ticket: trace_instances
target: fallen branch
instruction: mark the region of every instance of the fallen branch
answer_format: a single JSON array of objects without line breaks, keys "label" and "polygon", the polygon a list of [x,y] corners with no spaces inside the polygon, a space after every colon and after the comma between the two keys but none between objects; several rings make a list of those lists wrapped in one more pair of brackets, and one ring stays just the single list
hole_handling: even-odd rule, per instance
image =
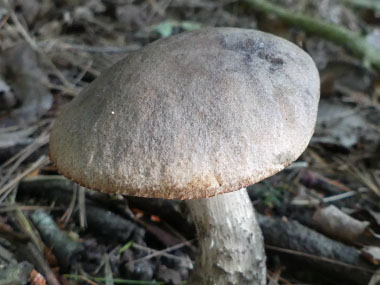
[{"label": "fallen branch", "polygon": [[[95,202],[90,200],[90,195],[86,195],[85,208],[86,206],[86,219],[89,229],[95,232],[102,237],[106,237],[126,243],[138,226],[135,223],[128,220],[99,206]],[[31,179],[27,179],[20,183],[18,191],[18,195],[22,195],[24,194],[31,195],[54,201],[59,201],[60,203],[68,205],[72,198],[74,183],[62,176],[38,176]],[[79,211],[76,211],[75,216],[79,221]],[[103,200],[102,205],[106,204]]]},{"label": "fallen branch", "polygon": [[302,261],[302,263],[315,268],[319,271],[326,273],[345,280],[349,280],[355,284],[367,284],[370,279],[374,268],[372,267],[362,259],[360,251],[353,247],[345,245],[329,238],[313,230],[306,227],[295,221],[289,221],[285,222],[279,219],[271,218],[258,214],[258,219],[264,238],[266,245],[273,246],[283,249],[288,250],[288,255],[291,251],[300,253],[298,255],[292,254],[294,258]]},{"label": "fallen branch", "polygon": [[[92,231],[96,232],[101,236],[106,237],[123,242],[127,241],[138,226],[137,224],[128,220],[122,215],[118,215],[103,208],[105,206],[114,210],[119,213],[122,207],[125,213],[126,200],[119,201],[110,199],[108,195],[96,192],[86,192],[86,217],[88,226]],[[53,201],[58,201],[66,205],[70,203],[73,189],[73,182],[61,176],[37,176],[30,179],[26,179],[19,184],[18,195],[30,194],[34,196],[38,196]],[[169,246],[180,242],[180,240],[165,232],[154,224],[145,222],[142,220],[137,220],[136,222],[143,224],[148,231],[157,237],[160,241]],[[178,222],[179,213],[171,211],[172,215],[176,217]],[[147,203],[143,209],[150,208],[151,204]],[[79,217],[77,212],[75,217]],[[123,204],[119,205],[121,201]]]},{"label": "fallen branch", "polygon": [[95,206],[90,204],[86,204],[86,216],[88,227],[97,233],[98,236],[102,237],[106,237],[123,242],[127,242],[130,238],[132,234],[136,229],[137,225],[127,220],[122,217],[100,207]]},{"label": "fallen branch", "polygon": [[34,212],[31,216],[33,222],[37,228],[43,240],[47,246],[51,248],[59,263],[65,268],[69,268],[85,250],[84,245],[72,239],[64,232],[60,230],[54,221],[44,210],[39,210]]},{"label": "fallen branch", "polygon": [[380,49],[377,48],[369,44],[363,36],[358,33],[349,30],[343,27],[333,24],[327,23],[321,20],[317,19],[294,12],[271,3],[265,0],[244,0],[253,8],[259,12],[267,14],[273,14],[285,22],[303,30],[306,32],[317,35],[344,47],[348,49],[353,54],[362,58],[364,62],[375,67],[376,69],[380,70]]},{"label": "fallen branch", "polygon": [[[343,278],[347,281],[348,279],[357,284],[366,284],[370,280],[372,267],[361,258],[359,250],[328,238],[294,221],[286,222],[277,219],[273,219],[258,215],[259,220],[266,244],[301,253],[296,258],[316,269],[328,273],[336,278]],[[37,177],[38,178],[29,179],[22,181],[19,186],[18,194],[34,193],[32,195],[40,195],[48,199],[51,199],[69,202],[71,198],[72,185],[70,181],[59,176],[51,177]],[[176,216],[176,225],[188,225],[188,221],[177,213],[182,202],[176,201],[170,201],[170,204],[162,204],[161,199],[130,199],[130,206],[134,204],[140,209],[147,213],[154,214],[169,220],[171,214]],[[99,212],[93,212],[96,219],[96,214],[101,215]],[[91,203],[86,204],[87,210],[91,204]],[[313,259],[310,256],[318,257]]]},{"label": "fallen branch", "polygon": [[376,0],[339,0],[339,1],[349,5],[357,7],[363,9],[367,9],[372,10],[376,12],[380,12],[380,2]]}]

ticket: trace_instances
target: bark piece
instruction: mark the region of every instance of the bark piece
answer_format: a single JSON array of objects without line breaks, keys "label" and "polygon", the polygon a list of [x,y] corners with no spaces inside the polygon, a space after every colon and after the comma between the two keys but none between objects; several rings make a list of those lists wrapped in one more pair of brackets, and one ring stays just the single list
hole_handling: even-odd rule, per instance
[{"label": "bark piece", "polygon": [[99,237],[106,237],[117,240],[121,242],[127,242],[133,232],[136,228],[135,224],[115,214],[108,210],[92,205],[86,205],[86,214],[88,226],[91,230],[96,232]]},{"label": "bark piece", "polygon": [[15,285],[26,284],[29,278],[29,276],[33,269],[33,265],[28,262],[25,261],[17,264],[10,264],[6,267],[0,270],[0,285]]},{"label": "bark piece", "polygon": [[34,212],[31,216],[33,222],[39,231],[44,242],[51,248],[59,263],[65,268],[69,268],[85,250],[84,245],[71,239],[67,234],[59,229],[54,221],[44,210],[39,210]]},{"label": "bark piece", "polygon": [[[99,206],[92,201],[86,198],[86,217],[89,229],[96,232],[101,236],[102,236],[118,240],[122,242],[126,242],[137,226],[128,220]],[[70,203],[74,184],[73,182],[61,176],[38,176],[31,179],[27,179],[21,182],[19,188],[18,195],[27,194],[32,194],[35,196],[39,196],[49,200],[58,201],[61,203],[66,204]],[[99,202],[105,203],[105,199]],[[76,218],[78,218],[78,213],[76,213]]]},{"label": "bark piece", "polygon": [[[257,215],[259,223],[263,233],[266,244],[313,255],[317,257],[327,258],[337,262],[329,262],[319,259],[313,259],[302,256],[292,256],[297,260],[306,265],[331,275],[339,279],[348,280],[354,284],[367,284],[371,277],[372,267],[362,259],[360,251],[353,247],[342,244],[304,226],[295,221],[291,221],[285,222],[279,219],[269,218],[262,215]],[[340,263],[349,264],[345,266]]]}]

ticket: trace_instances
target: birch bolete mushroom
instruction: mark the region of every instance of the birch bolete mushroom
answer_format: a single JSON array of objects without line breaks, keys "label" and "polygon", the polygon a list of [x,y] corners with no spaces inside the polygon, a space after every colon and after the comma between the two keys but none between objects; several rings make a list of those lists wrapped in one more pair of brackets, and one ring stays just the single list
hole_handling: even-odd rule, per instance
[{"label": "birch bolete mushroom", "polygon": [[111,193],[168,199],[186,199],[197,228],[200,252],[190,282],[197,284],[265,284],[266,274],[262,236],[256,220],[252,205],[244,188],[278,172],[300,156],[313,134],[319,97],[319,76],[312,59],[302,50],[288,41],[259,31],[231,28],[209,28],[181,34],[149,44],[139,51],[130,54],[107,70],[74,99],[56,121],[50,137],[50,157],[61,173],[85,187]]}]

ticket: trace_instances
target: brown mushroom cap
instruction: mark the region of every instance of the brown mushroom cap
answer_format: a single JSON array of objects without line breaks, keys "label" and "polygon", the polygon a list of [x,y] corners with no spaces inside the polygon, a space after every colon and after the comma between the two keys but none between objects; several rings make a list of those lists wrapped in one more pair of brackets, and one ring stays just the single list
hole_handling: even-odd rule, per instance
[{"label": "brown mushroom cap", "polygon": [[311,58],[301,49],[284,39],[258,31],[232,28],[209,28],[196,31],[184,33],[152,43],[141,50],[130,54],[107,70],[70,103],[55,123],[50,140],[50,157],[61,173],[83,186],[105,192],[156,198],[181,199],[202,198],[236,190],[259,181],[281,170],[299,157],[306,147],[313,133],[319,97],[319,79],[318,72]]}]

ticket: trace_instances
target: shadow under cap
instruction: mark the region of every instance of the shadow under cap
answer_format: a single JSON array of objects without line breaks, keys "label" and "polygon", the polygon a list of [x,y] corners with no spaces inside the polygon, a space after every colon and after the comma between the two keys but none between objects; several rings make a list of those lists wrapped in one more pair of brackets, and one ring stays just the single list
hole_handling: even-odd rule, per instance
[{"label": "shadow under cap", "polygon": [[257,182],[278,172],[300,156],[306,147],[314,131],[319,95],[319,81],[318,72],[311,58],[302,50],[288,41],[259,31],[231,28],[208,28],[159,40],[124,58],[102,74],[68,105],[53,127],[50,142],[50,157],[60,172],[83,186],[105,192],[156,198],[179,199],[204,198],[236,190]]}]

